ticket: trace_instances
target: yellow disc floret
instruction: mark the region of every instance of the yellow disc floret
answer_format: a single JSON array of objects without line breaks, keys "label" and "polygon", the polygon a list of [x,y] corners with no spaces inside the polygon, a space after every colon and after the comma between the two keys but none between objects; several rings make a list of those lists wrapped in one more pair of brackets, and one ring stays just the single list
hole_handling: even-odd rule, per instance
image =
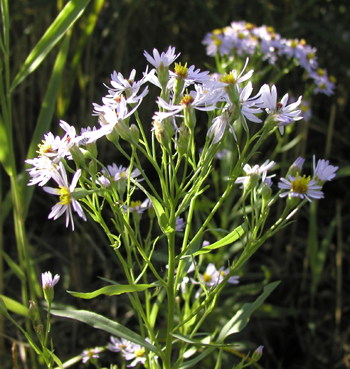
[{"label": "yellow disc floret", "polygon": [[304,174],[302,177],[296,177],[294,181],[292,183],[291,191],[294,192],[301,194],[306,194],[308,191],[309,187],[308,185],[311,179],[309,176],[307,178]]},{"label": "yellow disc floret", "polygon": [[70,198],[72,197],[69,188],[62,186],[60,186],[58,190],[57,188],[57,191],[59,195],[60,204],[63,205],[68,205],[70,204],[72,199]]},{"label": "yellow disc floret", "polygon": [[220,81],[228,84],[235,84],[237,80],[236,79],[233,73],[231,72],[229,73],[227,73],[220,78]]},{"label": "yellow disc floret", "polygon": [[178,77],[182,78],[186,78],[188,77],[188,73],[187,62],[185,65],[181,65],[181,63],[175,63],[174,71]]}]

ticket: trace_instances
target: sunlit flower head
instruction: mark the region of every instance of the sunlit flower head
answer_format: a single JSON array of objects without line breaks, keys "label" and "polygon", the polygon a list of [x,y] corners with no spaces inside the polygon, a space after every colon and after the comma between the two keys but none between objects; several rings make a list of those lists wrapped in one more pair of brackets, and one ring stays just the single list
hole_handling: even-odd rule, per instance
[{"label": "sunlit flower head", "polygon": [[245,176],[241,176],[236,179],[235,183],[242,183],[242,187],[246,188],[250,183],[253,187],[257,185],[257,184],[260,178],[263,183],[267,178],[271,178],[271,176],[267,177],[267,171],[268,171],[274,167],[276,163],[273,161],[267,160],[260,166],[255,164],[252,168],[248,163],[244,165],[243,169],[246,174]]},{"label": "sunlit flower head", "polygon": [[43,188],[46,192],[54,195],[59,196],[59,202],[53,206],[49,215],[48,218],[55,220],[65,213],[66,213],[66,227],[68,227],[70,221],[72,226],[72,230],[74,230],[74,222],[73,218],[72,209],[83,219],[86,220],[84,212],[81,206],[78,201],[74,197],[74,191],[79,179],[81,175],[81,171],[79,168],[76,172],[73,177],[71,184],[68,183],[67,174],[64,166],[62,162],[59,163],[59,169],[52,176],[60,188],[44,187]]},{"label": "sunlit flower head", "polygon": [[310,202],[315,199],[321,199],[325,196],[321,190],[322,186],[318,184],[316,180],[315,180],[310,177],[298,175],[295,176],[287,175],[287,178],[281,178],[277,186],[283,191],[280,193],[280,197],[285,197],[305,199]]},{"label": "sunlit flower head", "polygon": [[152,56],[146,51],[144,51],[144,57],[145,55],[147,61],[156,68],[163,66],[163,67],[167,67],[175,61],[180,54],[175,54],[175,47],[172,47],[170,45],[167,51],[160,54],[158,50],[154,48],[153,51],[153,56]]},{"label": "sunlit flower head", "polygon": [[277,90],[274,84],[271,88],[266,84],[261,87],[260,91],[261,95],[261,102],[260,106],[265,109],[268,114],[274,117],[274,119],[278,122],[278,126],[281,134],[285,133],[284,132],[284,127],[290,124],[294,121],[302,119],[301,110],[296,110],[301,102],[301,95],[296,102],[287,105],[288,99],[288,93],[284,95],[280,102],[278,102],[277,97]]}]

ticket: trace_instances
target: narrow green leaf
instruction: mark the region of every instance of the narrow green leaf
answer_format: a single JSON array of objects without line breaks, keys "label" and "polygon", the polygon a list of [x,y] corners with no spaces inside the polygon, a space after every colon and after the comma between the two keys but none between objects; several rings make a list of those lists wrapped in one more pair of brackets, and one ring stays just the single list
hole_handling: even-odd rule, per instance
[{"label": "narrow green leaf", "polygon": [[[232,347],[232,344],[212,343],[205,343],[203,339],[202,341],[195,340],[191,338],[178,333],[173,333],[172,336],[182,341],[190,344],[196,346],[201,346],[214,347],[219,348]],[[209,336],[207,336],[208,342],[210,342],[209,338],[211,337]]]},{"label": "narrow green leaf", "polygon": [[1,256],[3,257],[7,264],[10,268],[13,273],[16,274],[19,279],[23,281],[25,279],[25,275],[23,270],[20,267],[8,254],[3,251],[2,251],[0,255]]},{"label": "narrow green leaf", "polygon": [[234,242],[240,238],[245,232],[245,227],[246,226],[242,225],[235,229],[227,235],[218,241],[214,243],[204,247],[192,255],[194,255],[194,256],[207,253],[215,249],[220,248]]},{"label": "narrow green leaf", "polygon": [[55,110],[57,99],[59,92],[63,73],[66,62],[69,49],[70,39],[70,35],[67,35],[64,40],[57,55],[53,68],[50,79],[48,83],[45,95],[43,100],[41,104],[41,108],[36,125],[34,132],[31,139],[31,143],[29,149],[27,153],[27,158],[32,158],[35,154],[36,149],[39,142],[43,134],[49,130]]},{"label": "narrow green leaf", "polygon": [[70,291],[66,291],[72,295],[72,296],[77,297],[84,299],[91,299],[96,297],[100,295],[106,295],[110,296],[119,295],[125,293],[137,292],[145,290],[153,286],[149,284],[138,284],[136,285],[110,285],[88,293]]},{"label": "narrow green leaf", "polygon": [[179,369],[181,369],[194,368],[196,364],[210,354],[216,349],[212,347],[208,347],[210,348],[205,349],[202,353],[198,355],[194,358],[185,362],[180,365],[179,364]]},{"label": "narrow green leaf", "polygon": [[218,339],[219,342],[224,340],[227,337],[232,334],[237,333],[241,331],[245,328],[249,321],[251,315],[263,304],[266,299],[278,285],[279,285],[280,281],[276,281],[271,283],[264,287],[264,291],[254,302],[250,303],[245,303],[236,313],[224,326],[221,330]]},{"label": "narrow green leaf", "polygon": [[7,310],[11,311],[14,313],[24,316],[28,316],[29,309],[25,306],[17,301],[10,298],[1,294],[0,293],[0,297],[4,304]]},{"label": "narrow green leaf", "polygon": [[142,337],[128,328],[117,322],[105,317],[95,313],[89,311],[83,310],[70,310],[51,310],[51,313],[55,316],[72,319],[85,323],[97,329],[102,330],[115,336],[123,338],[132,342],[138,344],[155,353],[159,356],[159,353],[156,347],[148,342]]},{"label": "narrow green leaf", "polygon": [[159,225],[164,233],[168,233],[174,230],[169,226],[169,221],[167,216],[161,204],[154,196],[148,195],[151,201],[157,217]]},{"label": "narrow green leaf", "polygon": [[82,14],[88,4],[89,4],[90,0],[71,0],[62,10],[33,49],[23,64],[22,67],[14,79],[11,88],[12,91],[31,73],[37,68],[49,53]]}]

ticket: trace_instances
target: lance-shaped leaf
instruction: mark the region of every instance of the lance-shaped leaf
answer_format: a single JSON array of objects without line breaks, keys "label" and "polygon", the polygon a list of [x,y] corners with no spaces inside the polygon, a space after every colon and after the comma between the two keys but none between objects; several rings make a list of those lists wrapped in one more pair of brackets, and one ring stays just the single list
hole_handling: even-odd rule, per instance
[{"label": "lance-shaped leaf", "polygon": [[140,345],[144,347],[148,350],[153,352],[159,355],[157,348],[155,346],[148,342],[141,336],[130,329],[119,323],[96,313],[85,310],[76,310],[72,309],[62,310],[52,309],[51,314],[55,316],[72,319],[85,323],[93,327],[104,331],[114,336],[120,337]]},{"label": "lance-shaped leaf", "polygon": [[25,316],[28,316],[29,309],[25,306],[19,302],[11,298],[4,295],[0,294],[0,298],[2,299],[3,303],[7,310],[11,311],[17,314]]},{"label": "lance-shaped leaf", "polygon": [[66,291],[69,293],[73,296],[76,297],[84,299],[91,299],[96,297],[100,295],[106,295],[110,296],[119,295],[125,293],[129,293],[143,291],[153,286],[149,284],[136,284],[134,285],[110,285],[91,292],[83,293],[84,292]]},{"label": "lance-shaped leaf", "polygon": [[18,85],[31,73],[39,66],[46,56],[60,40],[62,37],[82,14],[90,0],[71,0],[62,10],[33,49],[23,64],[22,67],[16,76],[12,84],[11,89],[12,91]]},{"label": "lance-shaped leaf", "polygon": [[215,249],[223,247],[234,242],[243,236],[245,232],[245,226],[244,224],[236,228],[224,237],[218,241],[209,245],[204,247],[192,255],[194,255],[194,256],[207,253]]},{"label": "lance-shaped leaf", "polygon": [[224,340],[227,337],[232,334],[237,333],[241,331],[245,328],[248,323],[251,316],[264,302],[266,298],[270,295],[275,288],[279,285],[280,281],[276,281],[271,283],[264,287],[264,291],[254,302],[250,303],[245,303],[236,313],[224,326],[221,330],[217,341],[219,342]]}]

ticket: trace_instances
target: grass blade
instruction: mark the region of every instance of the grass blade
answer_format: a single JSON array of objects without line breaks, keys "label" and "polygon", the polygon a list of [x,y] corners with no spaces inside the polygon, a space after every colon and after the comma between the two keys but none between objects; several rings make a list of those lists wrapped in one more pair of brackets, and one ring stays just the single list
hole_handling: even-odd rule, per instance
[{"label": "grass blade", "polygon": [[71,0],[62,10],[30,53],[13,81],[11,88],[12,91],[31,73],[39,66],[46,56],[54,47],[82,14],[88,4],[89,4],[90,0]]}]

